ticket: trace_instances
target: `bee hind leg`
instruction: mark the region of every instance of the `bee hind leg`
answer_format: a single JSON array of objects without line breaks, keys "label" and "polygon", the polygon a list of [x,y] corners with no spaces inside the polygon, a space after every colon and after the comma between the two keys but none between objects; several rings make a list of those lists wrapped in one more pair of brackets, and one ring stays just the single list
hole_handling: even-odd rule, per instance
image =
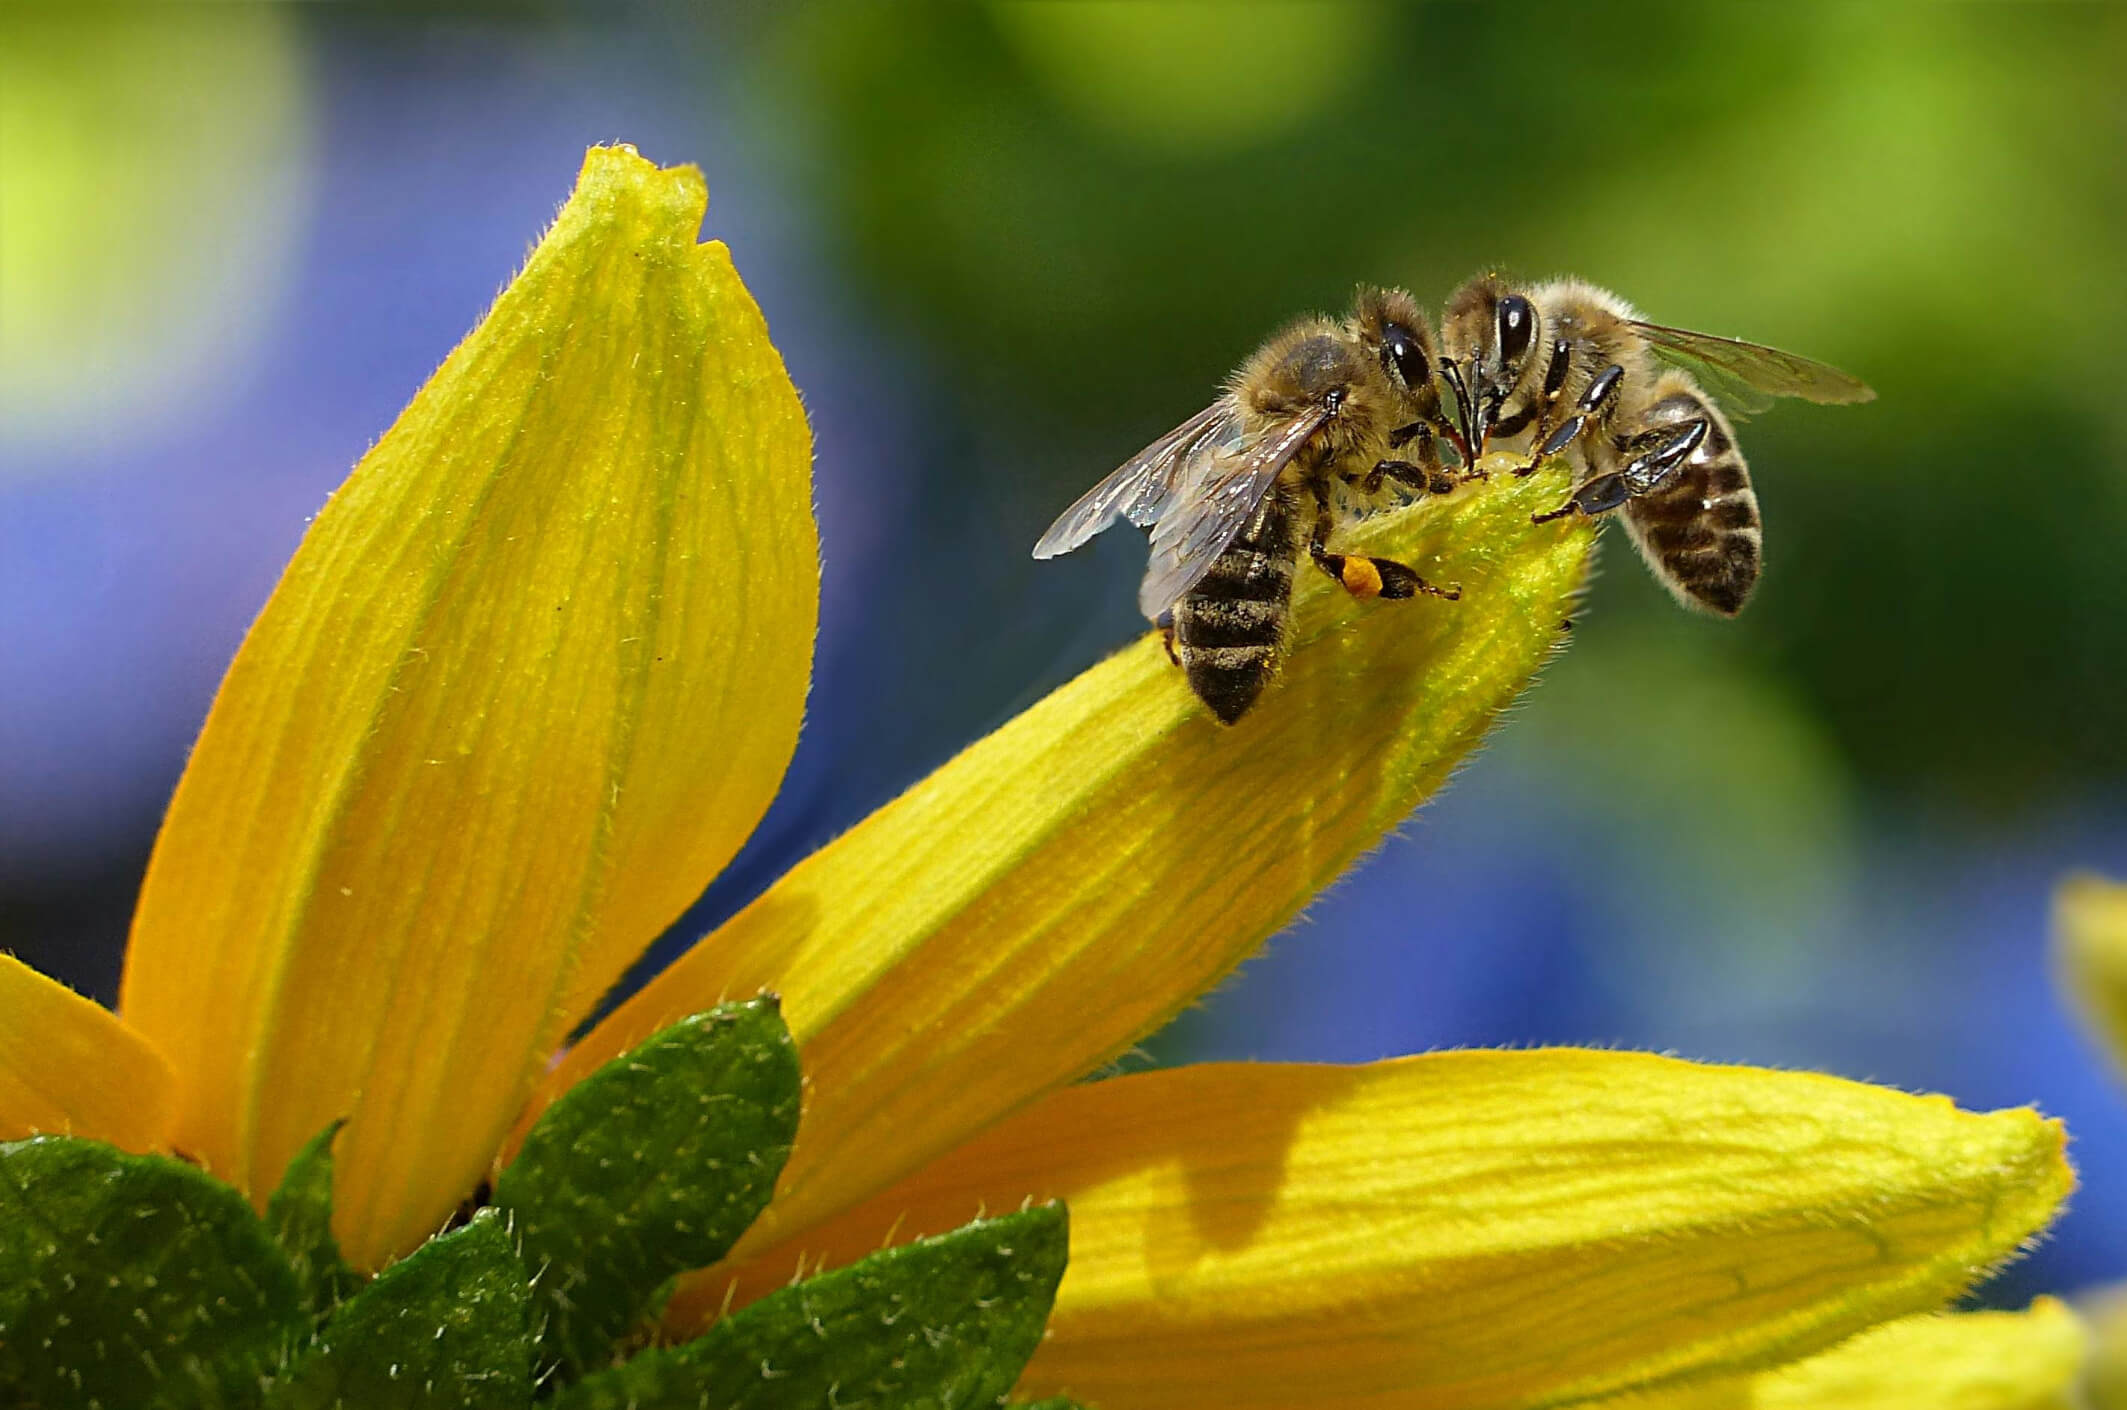
[{"label": "bee hind leg", "polygon": [[1422,593],[1448,601],[1460,600],[1461,594],[1460,585],[1442,587],[1429,582],[1407,565],[1385,558],[1373,557],[1359,560],[1369,565],[1380,584],[1378,596],[1389,599],[1406,599]]},{"label": "bee hind leg", "polygon": [[1390,559],[1361,555],[1346,555],[1327,552],[1326,544],[1334,522],[1325,503],[1319,509],[1308,552],[1314,564],[1356,598],[1406,599],[1422,593],[1448,600],[1460,599],[1460,586],[1443,588],[1430,583],[1412,568]]},{"label": "bee hind leg", "polygon": [[1626,445],[1640,452],[1620,469],[1597,474],[1574,488],[1566,503],[1554,510],[1531,516],[1532,524],[1548,523],[1577,512],[1590,518],[1616,509],[1629,499],[1649,494],[1666,483],[1703,441],[1711,426],[1704,418],[1698,418],[1635,436]]}]

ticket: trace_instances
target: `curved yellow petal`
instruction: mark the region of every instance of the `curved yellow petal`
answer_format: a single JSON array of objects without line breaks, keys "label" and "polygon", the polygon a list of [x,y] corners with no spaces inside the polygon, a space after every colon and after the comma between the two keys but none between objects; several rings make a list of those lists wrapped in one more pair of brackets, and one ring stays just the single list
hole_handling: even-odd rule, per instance
[{"label": "curved yellow petal", "polygon": [[1509,476],[1367,526],[1353,545],[1408,561],[1436,582],[1460,581],[1462,601],[1357,602],[1309,568],[1296,601],[1293,646],[1283,677],[1237,727],[1222,727],[1196,702],[1152,635],[1079,676],[806,861],[602,1023],[551,1075],[546,1097],[666,1023],[724,997],[774,989],[801,1047],[810,1103],[775,1202],[746,1238],[749,1249],[798,1231],[878,1189],[1029,1101],[1122,1052],[1224,976],[1442,783],[1551,651],[1583,577],[1591,533],[1585,524],[1530,524],[1564,492],[1563,469],[1517,482]]},{"label": "curved yellow petal", "polygon": [[2115,1283],[2085,1292],[2077,1298],[2079,1311],[2089,1331],[2090,1348],[2080,1385],[2089,1410],[2127,1410],[2127,1284]]},{"label": "curved yellow petal", "polygon": [[1825,1353],[1794,1364],[1743,1377],[1611,1402],[1609,1410],[2071,1410],[2088,1337],[2076,1315],[2056,1299],[2040,1298],[2025,1313],[1987,1312],[1909,1317],[1870,1330]]},{"label": "curved yellow petal", "polygon": [[175,1120],[175,1081],[168,1063],[151,1045],[105,1009],[4,953],[0,953],[0,1142],[47,1132],[100,1139],[134,1152],[168,1149]]},{"label": "curved yellow petal", "polygon": [[2086,875],[2068,877],[2057,890],[2055,904],[2055,958],[2060,984],[2094,1036],[2103,1044],[2117,1067],[2127,1071],[2127,886]]},{"label": "curved yellow petal", "polygon": [[1947,1102],[1820,1076],[1702,1065],[1632,1052],[1451,1052],[1358,1067],[1223,1064],[1130,1076],[1063,1090],[851,1212],[738,1270],[696,1276],[673,1308],[682,1325],[749,1298],[787,1281],[795,1264],[842,1264],[890,1240],[952,1227],[982,1210],[1060,1196],[1072,1210],[1072,1254],[1045,1340],[1019,1390],[1141,1410],[1282,1410],[1316,1406],[1510,1410],[1611,1393],[1671,1377],[1736,1372],[1811,1353],[1884,1319],[1940,1306],[2042,1229],[2072,1184],[2059,1126],[2025,1110],[1969,1115]]},{"label": "curved yellow petal", "polygon": [[694,243],[706,196],[694,169],[661,170],[624,148],[592,150],[575,193],[520,274],[323,510],[231,667],[159,836],[131,939],[121,1011],[169,1053],[184,1086],[183,1143],[260,1199],[298,1147],[336,1116],[353,1118],[336,1149],[337,1223],[348,1256],[370,1266],[430,1232],[476,1183],[558,1037],[735,851],[766,806],[795,743],[815,626],[818,560],[809,497],[809,436],[794,390],[723,245]]}]

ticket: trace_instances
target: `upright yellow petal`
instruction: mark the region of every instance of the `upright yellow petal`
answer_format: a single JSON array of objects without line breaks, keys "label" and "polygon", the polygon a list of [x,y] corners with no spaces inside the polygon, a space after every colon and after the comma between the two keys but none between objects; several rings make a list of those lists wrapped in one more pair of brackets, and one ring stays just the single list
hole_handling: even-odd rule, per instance
[{"label": "upright yellow petal", "polygon": [[1550,653],[1583,575],[1590,534],[1585,525],[1530,523],[1563,494],[1563,469],[1518,482],[1508,476],[1370,525],[1355,541],[1463,588],[1462,601],[1357,602],[1309,568],[1297,598],[1293,647],[1282,678],[1235,728],[1222,727],[1194,698],[1150,635],[1063,687],[805,862],[605,1021],[561,1064],[547,1094],[659,1027],[724,996],[776,989],[802,1052],[810,1103],[775,1202],[746,1238],[750,1248],[793,1233],[878,1189],[1029,1101],[1122,1052],[1216,982],[1438,787]]},{"label": "upright yellow petal", "polygon": [[168,1148],[175,1119],[175,1081],[169,1065],[154,1048],[105,1009],[7,955],[0,952],[0,1142],[46,1132],[96,1138],[138,1153]]},{"label": "upright yellow petal", "polygon": [[2091,1031],[2105,1047],[2117,1067],[2127,1072],[2127,887],[2085,874],[2068,878],[2058,888],[2055,905],[2055,955],[2061,985]]},{"label": "upright yellow petal", "polygon": [[576,193],[480,327],[457,349],[319,516],[231,668],[159,836],[132,935],[122,1011],[170,1055],[183,1085],[182,1143],[261,1199],[295,1149],[336,1116],[353,1118],[338,1147],[338,1229],[350,1258],[370,1266],[430,1231],[475,1184],[558,1036],[735,851],[766,806],[795,743],[816,621],[817,565],[807,429],[793,389],[723,245],[694,243],[706,195],[691,167],[662,171],[623,147],[590,152]]},{"label": "upright yellow petal", "polygon": [[1019,1390],[1138,1410],[1518,1409],[1617,1392],[1671,1377],[1736,1372],[1812,1353],[1881,1320],[1943,1305],[2044,1227],[2072,1184],[2059,1127],[2026,1110],[1970,1115],[1946,1102],[1821,1076],[1694,1064],[1632,1052],[1451,1052],[1357,1067],[1233,1064],[1121,1077],[1060,1092],[855,1210],[740,1269],[696,1277],[672,1309],[682,1325],[715,1313],[735,1278],[740,1301],[782,1284],[796,1265],[842,1264],[886,1242],[953,1227],[976,1213],[1058,1196],[1072,1209],[1072,1254],[1045,1340]]},{"label": "upright yellow petal", "polygon": [[1817,1357],[1751,1375],[1603,1403],[1603,1410],[2071,1410],[2088,1337],[2076,1315],[2057,1299],[2041,1298],[2023,1313],[1989,1312],[1909,1317],[1875,1328]]}]

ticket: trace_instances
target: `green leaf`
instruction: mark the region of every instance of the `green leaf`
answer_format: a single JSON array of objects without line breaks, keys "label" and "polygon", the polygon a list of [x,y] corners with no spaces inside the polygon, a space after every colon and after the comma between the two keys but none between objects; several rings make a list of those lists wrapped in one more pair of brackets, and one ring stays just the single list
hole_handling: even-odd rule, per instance
[{"label": "green leaf", "polygon": [[152,1406],[160,1410],[232,1410],[258,1405],[261,1385],[307,1326],[295,1274],[241,1194],[188,1164],[162,1157],[130,1155],[98,1142],[62,1137],[41,1137],[0,1146],[0,1405],[68,1410]]},{"label": "green leaf", "polygon": [[345,1122],[339,1119],[320,1132],[292,1160],[266,1208],[266,1226],[294,1267],[303,1297],[316,1315],[323,1316],[360,1289],[362,1279],[343,1257],[332,1231],[332,1142]]},{"label": "green leaf", "polygon": [[1007,1410],[1091,1410],[1091,1408],[1067,1397],[1053,1397],[1035,1401],[1011,1401]]},{"label": "green leaf", "polygon": [[547,1109],[495,1186],[494,1205],[509,1211],[546,1320],[541,1347],[571,1379],[611,1362],[621,1340],[651,1312],[661,1288],[677,1273],[716,1262],[766,1206],[794,1139],[801,1105],[797,1053],[772,996],[685,1018],[595,1071]]},{"label": "green leaf", "polygon": [[1062,1204],[1049,1204],[878,1253],[846,1268],[797,1283],[719,1321],[700,1338],[677,1347],[651,1351],[581,1382],[556,1398],[553,1410],[960,1410],[1001,1403],[1039,1342],[1067,1257],[1067,1217]]},{"label": "green leaf", "polygon": [[501,1216],[484,1209],[465,1227],[432,1240],[387,1269],[338,1308],[319,1335],[317,1345],[272,1389],[267,1410],[519,1410],[532,1399],[531,1293]]}]

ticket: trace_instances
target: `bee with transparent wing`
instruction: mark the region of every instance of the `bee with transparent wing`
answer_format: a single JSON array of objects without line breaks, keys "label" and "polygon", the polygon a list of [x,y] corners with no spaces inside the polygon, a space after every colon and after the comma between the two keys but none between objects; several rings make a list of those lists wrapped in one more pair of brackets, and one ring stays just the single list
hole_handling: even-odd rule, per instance
[{"label": "bee with transparent wing", "polygon": [[1583,475],[1565,502],[1536,521],[1622,510],[1627,529],[1646,564],[1680,602],[1729,616],[1739,612],[1754,588],[1762,568],[1762,528],[1758,503],[1731,424],[1708,390],[1720,394],[1738,413],[1759,410],[1780,396],[1825,403],[1858,403],[1875,397],[1867,385],[1828,364],[1762,345],[1645,322],[1616,295],[1574,279],[1518,290],[1493,274],[1470,280],[1449,299],[1442,323],[1443,377],[1452,391],[1463,434],[1480,453],[1489,441],[1526,441],[1530,473],[1551,456],[1568,454]]},{"label": "bee with transparent wing", "polygon": [[1170,649],[1192,689],[1223,723],[1233,724],[1255,703],[1283,656],[1293,578],[1303,544],[1315,565],[1357,596],[1399,598],[1427,594],[1453,601],[1460,590],[1432,585],[1405,563],[1329,552],[1328,541],[1342,521],[1397,494],[1445,493],[1469,478],[1442,466],[1436,440],[1456,435],[1440,417],[1431,324],[1402,291],[1364,289],[1347,320],[1305,319],[1270,340],[1245,362],[1211,404],[1128,460],[1064,512],[1035,545],[1034,557],[1047,559],[1079,547],[1120,518],[1151,531],[1150,558],[1138,601],[1147,618],[1169,630]]}]

